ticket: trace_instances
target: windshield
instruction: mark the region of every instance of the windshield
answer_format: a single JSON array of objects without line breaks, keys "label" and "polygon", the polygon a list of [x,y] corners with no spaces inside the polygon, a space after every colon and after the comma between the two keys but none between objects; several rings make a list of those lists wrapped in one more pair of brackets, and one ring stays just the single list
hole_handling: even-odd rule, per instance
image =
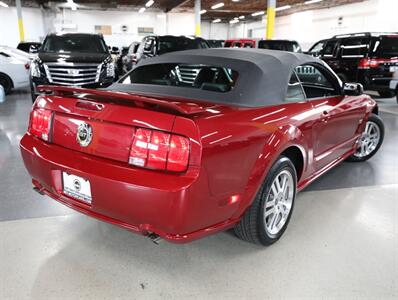
[{"label": "windshield", "polygon": [[165,63],[167,64],[157,64],[138,67],[129,73],[126,77],[121,80],[121,84],[144,84],[191,88],[217,92],[229,92],[234,86],[238,76],[238,73],[228,68],[216,66],[205,65],[175,64]]},{"label": "windshield", "polygon": [[58,36],[51,36],[47,37],[42,46],[39,52],[49,52],[70,53],[74,52],[91,53],[107,53],[107,48],[103,40],[99,36],[91,35],[62,35]]},{"label": "windshield", "polygon": [[172,37],[160,37],[159,40],[158,54],[160,55],[166,53],[185,50],[198,49],[205,48],[209,48],[206,42],[203,41],[199,39],[192,38],[192,39],[188,38]]},{"label": "windshield", "polygon": [[[393,57],[398,56],[398,36],[396,37],[382,37],[381,41],[376,49],[376,55],[378,55],[384,57]],[[376,47],[377,45],[378,41],[377,43],[376,41]]]}]

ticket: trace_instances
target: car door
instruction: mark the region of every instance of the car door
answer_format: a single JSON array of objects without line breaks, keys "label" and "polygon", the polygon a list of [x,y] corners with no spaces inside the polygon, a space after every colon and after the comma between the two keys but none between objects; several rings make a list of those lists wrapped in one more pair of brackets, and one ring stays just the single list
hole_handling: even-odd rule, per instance
[{"label": "car door", "polygon": [[342,92],[341,84],[334,73],[330,71],[327,67],[316,63],[299,66],[295,69],[302,85],[308,101],[312,104],[314,118],[312,128],[313,150],[312,148],[314,166],[316,170],[321,170],[340,158],[352,149],[357,137],[356,132],[365,112],[365,107],[357,106],[360,101],[360,97],[356,96],[344,96]]}]

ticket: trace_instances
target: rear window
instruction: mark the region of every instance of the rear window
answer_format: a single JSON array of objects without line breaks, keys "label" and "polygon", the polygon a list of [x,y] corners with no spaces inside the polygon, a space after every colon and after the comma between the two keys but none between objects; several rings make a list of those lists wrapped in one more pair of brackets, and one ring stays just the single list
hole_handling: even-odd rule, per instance
[{"label": "rear window", "polygon": [[351,39],[346,39],[342,40],[340,48],[341,48],[341,56],[344,57],[362,57],[367,53],[369,46],[369,40],[367,39],[355,38]]},{"label": "rear window", "polygon": [[397,37],[393,36],[395,37],[382,37],[381,41],[376,41],[375,47],[375,51],[377,55],[387,57],[391,57],[398,56],[398,35]]},{"label": "rear window", "polygon": [[138,67],[129,73],[126,77],[121,80],[121,84],[143,84],[191,88],[217,92],[224,93],[232,90],[238,77],[238,73],[231,69],[219,66],[205,65],[175,64],[155,64]]}]

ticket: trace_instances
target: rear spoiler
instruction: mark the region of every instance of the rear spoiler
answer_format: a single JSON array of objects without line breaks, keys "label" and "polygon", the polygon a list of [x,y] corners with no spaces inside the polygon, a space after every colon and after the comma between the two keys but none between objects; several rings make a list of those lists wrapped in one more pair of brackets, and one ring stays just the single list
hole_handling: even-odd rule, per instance
[{"label": "rear spoiler", "polygon": [[71,96],[82,99],[101,100],[97,98],[106,98],[110,100],[127,100],[133,102],[138,106],[146,104],[160,106],[167,109],[173,110],[184,115],[190,115],[200,113],[205,111],[205,108],[195,103],[189,102],[167,101],[138,94],[133,94],[122,92],[104,90],[59,86],[41,85],[37,87],[38,92],[49,93],[59,96]]}]

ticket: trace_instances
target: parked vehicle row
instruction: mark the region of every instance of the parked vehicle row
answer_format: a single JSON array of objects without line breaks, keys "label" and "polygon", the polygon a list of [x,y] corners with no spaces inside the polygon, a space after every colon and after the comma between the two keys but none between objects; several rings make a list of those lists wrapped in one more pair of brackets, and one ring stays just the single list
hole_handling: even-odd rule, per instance
[{"label": "parked vehicle row", "polygon": [[358,82],[362,84],[365,89],[377,91],[383,97],[392,97],[396,92],[396,87],[394,90],[390,89],[390,83],[393,78],[395,72],[398,71],[398,33],[368,33],[362,33],[339,35],[330,39],[322,40],[314,44],[310,49],[308,53],[325,61],[339,76],[345,82]]}]

